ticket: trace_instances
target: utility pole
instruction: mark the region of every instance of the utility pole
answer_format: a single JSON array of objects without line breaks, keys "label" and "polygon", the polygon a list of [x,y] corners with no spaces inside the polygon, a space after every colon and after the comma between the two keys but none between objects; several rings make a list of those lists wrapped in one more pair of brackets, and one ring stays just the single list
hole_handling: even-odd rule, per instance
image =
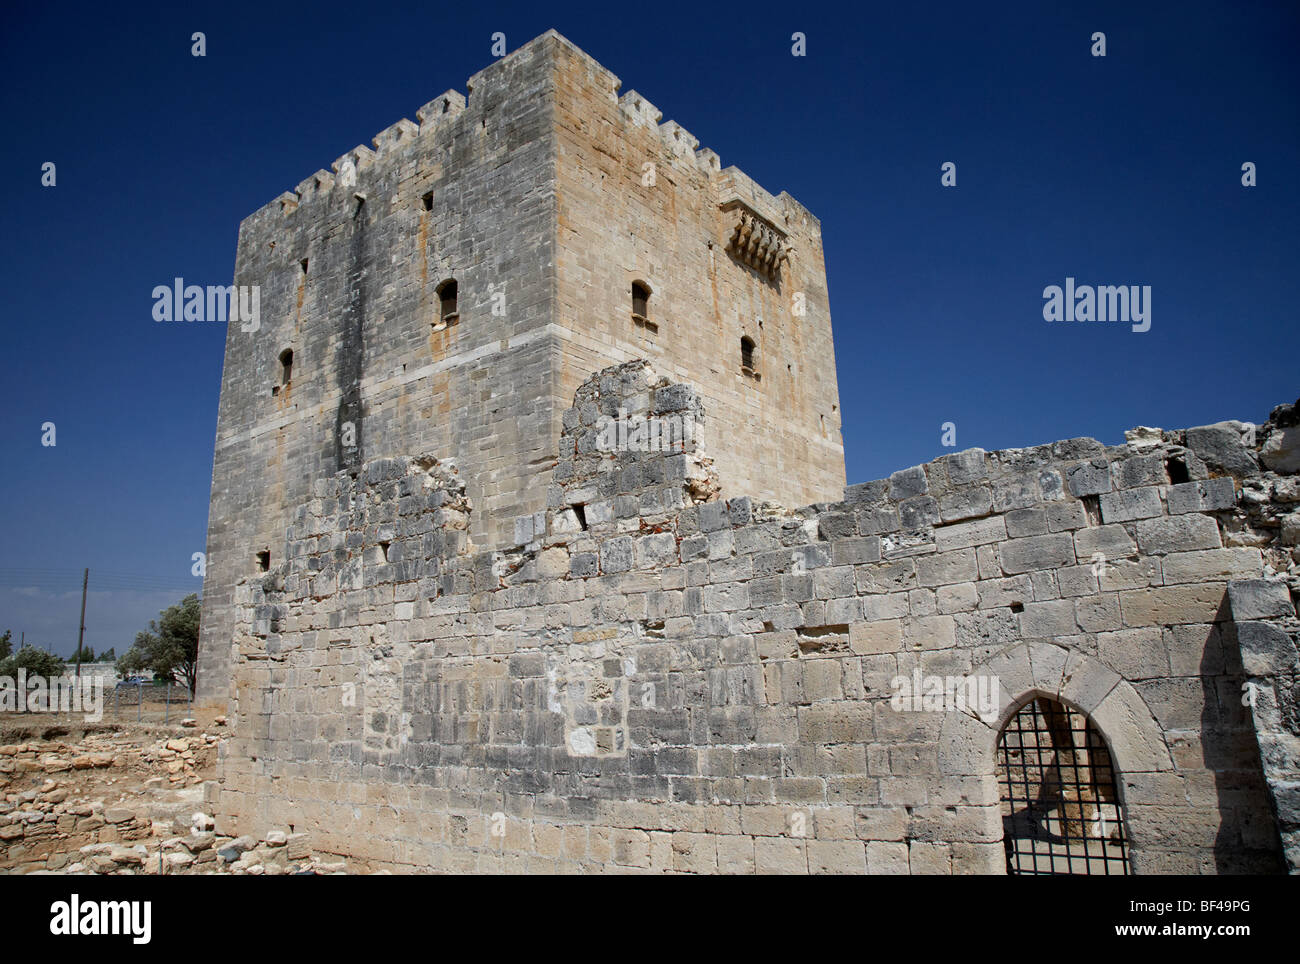
[{"label": "utility pole", "polygon": [[75,677],[79,679],[80,673],[80,666],[85,627],[84,623],[86,599],[88,582],[88,568],[85,568],[83,576],[83,592],[81,606],[80,629],[76,657],[76,668]]}]

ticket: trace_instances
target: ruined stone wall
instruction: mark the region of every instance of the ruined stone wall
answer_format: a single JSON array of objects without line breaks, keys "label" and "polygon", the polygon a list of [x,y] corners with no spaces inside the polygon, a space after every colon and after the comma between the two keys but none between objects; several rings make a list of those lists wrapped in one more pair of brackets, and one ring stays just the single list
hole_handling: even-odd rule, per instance
[{"label": "ruined stone wall", "polygon": [[[571,112],[603,98],[623,126],[617,135],[590,129],[577,136],[659,138],[632,123],[614,100],[616,79],[566,40],[551,31],[470,78],[467,97],[451,90],[373,138],[374,150],[360,145],[241,223],[234,284],[260,288],[259,325],[230,322],[223,371],[210,509],[198,697],[211,706],[228,689],[235,583],[259,569],[262,551],[275,566],[293,508],[310,498],[312,482],[378,459],[425,451],[458,462],[476,510],[470,521],[474,542],[488,549],[508,544],[515,516],[541,509],[564,413],[576,385],[594,371],[626,358],[629,285],[620,272],[642,266],[603,234],[628,202],[623,174],[579,191],[567,160],[564,186],[557,173],[560,137],[569,152],[594,150],[575,141]],[[696,171],[679,207],[682,223],[669,248],[663,230],[674,204],[667,156],[658,203],[636,228],[655,251],[655,313],[670,308],[657,354],[701,385],[726,429],[716,450],[731,474],[730,492],[766,494],[776,472],[788,476],[794,500],[828,497],[842,485],[844,472],[825,285],[815,219],[784,196],[776,202],[737,172]],[[714,184],[720,177],[767,211],[799,240],[779,287],[747,279],[720,254],[716,272],[701,256],[721,229]],[[738,372],[739,330],[719,312],[761,300],[745,315],[760,346],[763,384]],[[582,315],[572,294],[578,282],[596,284],[601,310],[618,301],[617,324],[604,314]],[[452,277],[458,282],[458,320],[442,325],[437,287]],[[792,284],[808,289],[809,314],[796,326],[784,321]],[[694,296],[716,307],[703,329],[682,307]],[[282,386],[281,355],[292,351],[291,383]],[[765,311],[770,338],[752,328]],[[558,308],[562,271],[567,308]],[[573,236],[593,247],[575,252]]]},{"label": "ruined stone wall", "polygon": [[[847,490],[845,500],[792,511],[743,497],[720,501],[707,405],[692,387],[669,382],[640,361],[604,371],[585,382],[562,421],[561,454],[542,511],[518,518],[511,550],[476,552],[465,539],[475,510],[465,479],[432,457],[390,458],[319,481],[297,510],[276,571],[241,584],[232,654],[232,726],[210,802],[226,832],[309,829],[320,848],[414,870],[965,873],[1003,872],[1003,822],[993,756],[1001,724],[1031,695],[1050,695],[1089,715],[1111,749],[1137,873],[1269,872],[1284,866],[1269,788],[1295,786],[1295,761],[1270,750],[1267,783],[1244,690],[1247,674],[1274,690],[1291,684],[1240,660],[1237,622],[1225,594],[1231,580],[1262,580],[1295,590],[1294,542],[1284,524],[1300,501],[1295,474],[1261,471],[1239,428],[1138,433],[1123,447],[1081,438],[1026,450],[960,452]],[[890,695],[917,669],[926,676],[998,679],[998,700],[988,713],[895,708]],[[694,426],[687,443],[667,451],[607,451],[601,436],[619,409]],[[1241,507],[1240,478],[1267,479],[1267,498]]]}]

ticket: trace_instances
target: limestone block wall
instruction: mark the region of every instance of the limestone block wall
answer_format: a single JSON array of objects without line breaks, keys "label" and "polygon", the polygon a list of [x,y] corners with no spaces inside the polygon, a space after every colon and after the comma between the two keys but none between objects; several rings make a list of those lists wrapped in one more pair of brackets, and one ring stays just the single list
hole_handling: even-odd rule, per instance
[{"label": "limestone block wall", "polygon": [[[419,126],[403,119],[374,138],[374,150],[360,145],[241,223],[234,284],[260,287],[259,325],[229,324],[219,409],[208,539],[199,679],[200,700],[224,694],[229,684],[228,652],[234,620],[233,585],[258,569],[256,553],[267,549],[276,565],[293,508],[310,499],[314,481],[378,458],[426,450],[462,460],[479,506],[479,540],[491,542],[491,519],[506,520],[529,509],[533,473],[552,464],[553,361],[547,333],[553,289],[548,274],[554,242],[554,136],[547,106],[552,79],[548,47],[533,44],[470,78],[471,98],[450,90],[418,111]],[[449,278],[458,281],[457,320],[443,324],[438,287]],[[281,355],[292,351],[291,384],[283,385]]]},{"label": "limestone block wall", "polygon": [[[1267,783],[1243,686],[1260,669],[1243,665],[1227,589],[1234,580],[1295,579],[1290,546],[1260,520],[1284,517],[1299,501],[1292,474],[1269,472],[1270,502],[1239,508],[1237,479],[1213,466],[1252,451],[1232,427],[1209,449],[1192,432],[1141,433],[1121,447],[1082,438],[1026,450],[961,452],[847,490],[845,500],[791,511],[747,498],[719,499],[709,452],[708,410],[699,393],[636,362],[600,372],[584,383],[562,421],[561,454],[543,511],[518,518],[510,550],[475,551],[464,538],[475,510],[464,480],[432,457],[393,458],[321,481],[298,508],[276,571],[241,584],[232,658],[232,736],[210,798],[221,825],[242,832],[309,828],[322,848],[405,870],[963,873],[1003,873],[1003,820],[993,758],[1000,726],[1029,696],[1050,695],[1088,714],[1111,748],[1136,873],[1273,872],[1284,864],[1268,783],[1295,785],[1294,761],[1270,752]],[[928,677],[998,678],[998,700],[984,712],[895,708],[898,681],[918,671]],[[691,422],[697,430],[684,445],[655,452],[629,431],[623,450],[609,451],[608,419],[622,410],[650,419]]]},{"label": "limestone block wall", "polygon": [[[260,292],[257,325],[232,321],[228,329],[215,448],[198,684],[201,703],[217,702],[229,687],[235,584],[278,558],[293,509],[311,498],[313,482],[376,460],[424,451],[459,464],[476,511],[470,519],[473,541],[486,549],[508,545],[515,516],[541,510],[565,411],[579,382],[610,364],[645,354],[631,330],[630,283],[634,274],[653,286],[651,315],[662,325],[650,350],[664,367],[697,384],[718,420],[714,451],[732,494],[775,497],[774,479],[783,478],[792,502],[837,497],[845,479],[832,346],[818,221],[786,195],[774,198],[735,169],[720,171],[713,152],[684,149],[694,139],[673,124],[658,128],[617,95],[618,79],[552,30],[469,78],[467,96],[451,89],[393,125],[245,219],[240,228],[234,283]],[[724,252],[738,215],[731,203],[742,203],[788,233],[789,256],[774,279]],[[747,332],[758,344],[759,373],[740,372],[739,338]],[[658,191],[648,196],[640,186],[643,155],[662,165]],[[442,319],[441,285],[457,281],[457,316]],[[617,166],[596,171],[605,150],[617,152]],[[794,291],[804,294],[807,313],[792,315]]]},{"label": "limestone block wall", "polygon": [[[620,80],[575,48],[560,48],[556,94],[557,236],[557,325],[562,334],[560,386],[566,400],[591,373],[613,364],[646,357],[664,375],[695,386],[711,411],[711,448],[726,497],[743,495],[798,504],[839,499],[846,480],[829,302],[819,220],[785,191],[774,197],[733,166],[723,170],[719,157],[673,120],[660,123],[661,111],[635,90],[618,95]],[[741,214],[760,217],[782,236],[771,273],[755,268],[729,246]],[[643,282],[650,290],[648,327],[632,319],[631,283]],[[740,345],[743,336],[755,342],[756,369],[742,371]]]},{"label": "limestone block wall", "polygon": [[1300,624],[1285,581],[1273,579],[1231,581],[1228,589],[1234,623],[1231,627],[1240,650],[1246,682],[1242,701],[1249,709],[1254,725],[1265,779],[1268,786],[1288,868],[1290,873],[1300,873],[1300,747]]}]

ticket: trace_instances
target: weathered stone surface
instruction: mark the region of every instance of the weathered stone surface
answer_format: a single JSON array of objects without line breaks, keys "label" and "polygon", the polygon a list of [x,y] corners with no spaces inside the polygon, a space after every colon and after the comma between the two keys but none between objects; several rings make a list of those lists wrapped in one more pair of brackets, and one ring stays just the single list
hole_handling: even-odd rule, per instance
[{"label": "weathered stone surface", "polygon": [[1110,465],[1106,459],[1096,459],[1069,468],[1066,473],[1068,484],[1071,494],[1078,496],[1097,494],[1110,491],[1111,487]]},{"label": "weathered stone surface", "polygon": [[978,448],[971,448],[946,457],[944,461],[950,482],[955,485],[961,485],[985,478],[987,474],[985,462],[985,450]]},{"label": "weathered stone surface", "polygon": [[[430,460],[394,460],[374,484],[338,483],[346,494],[320,520],[325,531],[360,534],[386,513],[385,485],[435,492],[428,521],[411,513],[423,558],[442,575],[408,620],[393,621],[404,584],[390,562],[357,571],[373,600],[332,599],[260,585],[249,590],[236,632],[255,655],[258,613],[282,607],[286,618],[308,627],[324,612],[340,612],[341,645],[359,638],[366,654],[334,671],[365,695],[361,706],[308,715],[311,733],[354,734],[317,752],[318,765],[299,755],[293,732],[256,723],[229,756],[219,800],[229,819],[296,819],[293,801],[240,764],[255,748],[259,767],[307,767],[311,792],[329,800],[336,782],[360,763],[369,830],[346,834],[347,846],[413,868],[488,867],[490,814],[451,800],[388,810],[378,775],[469,758],[484,760],[483,772],[531,799],[528,832],[504,837],[508,852],[532,859],[564,859],[558,840],[576,818],[588,842],[573,853],[574,869],[825,872],[856,864],[855,822],[818,817],[819,833],[795,835],[789,808],[851,806],[861,814],[961,796],[943,766],[975,767],[960,779],[990,779],[978,810],[997,812],[990,726],[1030,692],[1047,692],[1092,709],[1125,773],[1175,775],[1212,787],[1216,771],[1200,755],[1172,762],[1164,740],[1202,725],[1206,686],[1233,690],[1216,625],[1228,619],[1227,580],[1248,577],[1236,590],[1242,612],[1262,617],[1235,623],[1247,671],[1261,672],[1290,658],[1280,594],[1250,585],[1265,563],[1259,547],[1221,546],[1215,488],[1195,488],[1196,506],[1169,516],[1154,484],[1102,493],[1094,508],[1064,493],[1053,499],[1023,467],[1030,456],[990,457],[989,485],[1007,479],[1005,510],[950,523],[911,516],[912,529],[863,535],[863,522],[922,502],[939,505],[948,493],[917,495],[918,473],[861,498],[870,510],[817,505],[797,512],[690,498],[691,471],[667,472],[673,453],[589,459],[581,454],[596,422],[568,418],[573,457],[556,466],[558,497],[534,529],[534,544],[502,555],[447,541],[445,506],[462,504],[463,483]],[[982,743],[933,750],[943,716],[897,709],[891,697],[911,671],[957,678],[982,667],[1003,686]],[[968,825],[941,806],[917,826],[929,847],[879,852],[875,865],[926,872],[986,866],[977,851],[956,859],[958,845],[973,843]],[[600,372],[574,400],[602,411],[655,378],[642,362]],[[237,873],[281,873],[282,834],[272,829],[260,849],[239,840],[219,851]],[[453,828],[450,849],[397,849],[393,833],[431,821]],[[557,534],[551,521],[577,501],[598,498],[620,509],[587,514],[586,527]],[[1212,792],[1163,803],[1159,820],[1215,806]],[[247,657],[238,676],[246,686],[268,687],[261,660]],[[1163,451],[1120,481],[1146,482],[1166,457]],[[1278,851],[1265,844],[1250,860],[1275,867]],[[1137,847],[1148,859],[1175,859],[1153,843]],[[1134,804],[1135,840],[1150,816]],[[505,701],[502,680],[519,687],[522,699]],[[1216,729],[1245,740],[1247,722]],[[311,551],[288,567],[312,571]],[[920,475],[951,482],[930,465]],[[1236,809],[1214,818],[1236,826]],[[1268,808],[1258,786],[1251,806]],[[1026,652],[1023,668],[1006,654]]]},{"label": "weathered stone surface", "polygon": [[1235,486],[1231,477],[1220,477],[1212,479],[1182,483],[1170,486],[1167,494],[1168,508],[1170,515],[1192,512],[1212,511],[1232,508],[1236,500]]},{"label": "weathered stone surface", "polygon": [[999,550],[1003,571],[1008,574],[1017,574],[1075,563],[1074,540],[1066,533],[1047,535],[1008,540],[999,546]]},{"label": "weathered stone surface", "polygon": [[1227,585],[1232,607],[1233,618],[1240,622],[1277,617],[1295,617],[1296,611],[1286,584],[1278,580],[1256,579],[1233,580]]},{"label": "weathered stone surface", "polygon": [[1217,523],[1212,517],[1196,514],[1190,514],[1179,517],[1164,517],[1139,521],[1137,525],[1138,545],[1143,553],[1158,554],[1217,548],[1222,544]]},{"label": "weathered stone surface", "polygon": [[[589,373],[651,353],[708,396],[710,461],[730,487],[724,495],[799,504],[838,499],[845,488],[840,412],[819,221],[788,194],[770,194],[735,167],[725,169],[679,125],[653,123],[657,111],[632,91],[618,97],[619,79],[554,30],[489,64],[473,78],[473,97],[449,91],[421,110],[422,123],[399,122],[297,187],[242,220],[233,283],[259,289],[259,321],[229,324],[213,474],[198,697],[213,706],[226,698],[235,586],[268,551],[273,572],[287,559],[280,542],[292,526],[292,547],[321,537],[314,513],[295,519],[291,508],[339,497],[315,487],[343,470],[423,451],[457,467],[474,508],[462,537],[487,548],[526,546],[539,537],[535,516],[544,509],[564,411]],[[628,413],[672,420],[698,401],[692,385],[630,385]],[[649,288],[648,316],[633,316],[632,281]],[[769,240],[757,247],[731,243],[742,223]],[[328,563],[301,578],[329,586],[341,575]],[[685,324],[705,302],[716,306],[716,325]],[[575,513],[560,513],[553,523],[575,538],[583,531]],[[741,337],[754,340],[757,367],[741,369]],[[574,416],[571,429],[582,420],[619,414],[591,409]],[[796,318],[789,309],[796,289],[809,307]],[[292,350],[291,379],[285,385],[280,357]],[[458,287],[454,310],[442,297],[453,279]],[[662,175],[643,186],[644,164]],[[778,253],[797,251],[797,267]]]},{"label": "weathered stone surface", "polygon": [[1253,437],[1254,428],[1241,422],[1227,421],[1208,426],[1189,428],[1186,433],[1188,447],[1211,467],[1239,476],[1251,474],[1258,469],[1257,457],[1245,442]]},{"label": "weathered stone surface", "polygon": [[1259,457],[1264,466],[1276,472],[1286,472],[1291,473],[1300,471],[1300,427],[1293,426],[1275,429],[1261,449]]},{"label": "weathered stone surface", "polygon": [[1236,624],[1237,637],[1241,650],[1242,665],[1247,676],[1269,678],[1280,674],[1290,674],[1298,659],[1296,644],[1291,635],[1278,627],[1267,622],[1243,621]]},{"label": "weathered stone surface", "polygon": [[1119,523],[1161,515],[1163,508],[1157,487],[1142,488],[1105,493],[1100,496],[1100,503],[1102,520],[1107,523]]},{"label": "weathered stone surface", "polygon": [[[562,38],[550,33],[476,76],[473,98],[381,134],[375,151],[351,151],[338,167],[357,182],[326,205],[334,180],[252,215],[242,230],[236,282],[266,285],[263,338],[231,326],[219,427],[201,677],[207,699],[230,694],[231,730],[210,801],[218,825],[246,837],[180,841],[169,853],[249,875],[286,873],[306,845],[279,828],[309,827],[321,852],[353,854],[392,870],[593,872],[944,873],[1002,870],[997,741],[1002,724],[1030,699],[1057,699],[1090,715],[1118,766],[1135,868],[1279,870],[1294,827],[1272,825],[1270,798],[1288,800],[1287,729],[1296,617],[1276,588],[1252,585],[1272,571],[1296,581],[1284,534],[1300,493],[1290,476],[1259,472],[1244,425],[1137,434],[1123,447],[1081,438],[1006,452],[965,451],[845,489],[818,224],[788,195],[773,197],[693,139]],[[286,347],[329,370],[302,369],[271,395],[267,377]],[[961,685],[998,682],[988,707],[948,704]],[[805,292],[811,314],[793,323],[783,308],[792,290]],[[437,285],[458,277],[457,316],[446,313]],[[632,282],[650,288],[649,315],[629,311]],[[336,429],[358,418],[358,445],[336,443]],[[640,183],[645,160],[660,169],[659,191]],[[716,298],[718,319],[683,326]],[[0,821],[27,836],[48,821]],[[1259,696],[1241,705],[1242,669]],[[120,840],[134,823],[94,828]],[[1,759],[42,767],[26,750]],[[741,370],[740,336],[756,339]],[[506,314],[487,308],[500,285]]]}]

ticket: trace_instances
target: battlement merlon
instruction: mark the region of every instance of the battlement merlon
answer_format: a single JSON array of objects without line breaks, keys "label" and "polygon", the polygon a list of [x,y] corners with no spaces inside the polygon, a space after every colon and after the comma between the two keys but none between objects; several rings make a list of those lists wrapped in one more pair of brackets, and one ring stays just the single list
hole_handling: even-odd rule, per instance
[{"label": "battlement merlon", "polygon": [[631,124],[655,128],[671,152],[712,177],[721,177],[724,191],[734,189],[743,201],[775,223],[805,219],[820,232],[820,222],[805,207],[784,191],[774,197],[735,166],[722,170],[719,155],[711,149],[699,147],[698,140],[674,120],[661,123],[662,111],[634,90],[620,96],[621,80],[557,31],[551,29],[470,76],[466,84],[467,95],[450,89],[427,103],[416,112],[417,123],[403,118],[372,137],[373,149],[360,144],[333,162],[334,176],[322,170],[269,202],[240,221],[240,233],[275,232],[280,220],[314,199],[329,196],[336,188],[350,195],[359,190],[354,184],[343,188],[337,175],[343,163],[350,159],[358,176],[369,166],[410,149],[426,138],[449,134],[456,120],[490,110],[497,98],[492,94],[509,92],[519,65],[547,48],[564,47],[585,65],[585,83],[608,94]]},{"label": "battlement merlon", "polygon": [[416,113],[420,132],[432,130],[434,126],[452,119],[466,108],[467,101],[465,95],[453,89],[445,92],[422,107]]}]

